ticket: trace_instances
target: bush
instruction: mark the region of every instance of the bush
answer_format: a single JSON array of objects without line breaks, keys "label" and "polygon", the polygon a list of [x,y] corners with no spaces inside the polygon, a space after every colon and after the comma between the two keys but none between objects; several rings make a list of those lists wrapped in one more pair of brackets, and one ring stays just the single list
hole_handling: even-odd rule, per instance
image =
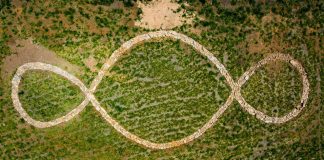
[{"label": "bush", "polygon": [[0,11],[4,8],[12,6],[11,5],[10,0],[0,0]]}]

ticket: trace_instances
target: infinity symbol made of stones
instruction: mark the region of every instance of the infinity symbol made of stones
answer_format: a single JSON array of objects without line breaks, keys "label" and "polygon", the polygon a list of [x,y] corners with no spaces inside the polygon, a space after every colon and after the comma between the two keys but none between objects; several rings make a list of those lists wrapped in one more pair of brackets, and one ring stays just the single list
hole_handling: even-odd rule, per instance
[{"label": "infinity symbol made of stones", "polygon": [[[308,98],[309,90],[309,83],[306,72],[300,63],[289,55],[281,54],[273,54],[262,60],[248,70],[235,82],[226,69],[215,56],[196,41],[185,35],[172,31],[156,31],[137,36],[126,42],[109,57],[104,64],[98,74],[92,82],[89,89],[77,78],[71,74],[55,66],[39,62],[27,63],[19,67],[12,80],[12,92],[11,94],[14,107],[19,113],[22,118],[28,123],[38,128],[44,128],[51,127],[70,120],[82,111],[86,107],[88,103],[92,103],[94,107],[109,124],[113,126],[116,130],[127,138],[146,147],[154,149],[164,149],[179,146],[187,143],[199,137],[208,129],[214,125],[219,118],[235,99],[240,103],[241,107],[249,113],[265,123],[284,123],[297,116],[305,106]],[[161,38],[169,38],[179,40],[191,46],[202,55],[207,57],[218,69],[225,78],[228,84],[232,90],[230,95],[226,101],[204,125],[192,134],[179,140],[163,143],[156,143],[142,138],[128,131],[107,113],[106,110],[101,107],[98,101],[93,94],[104,76],[106,71],[112,67],[120,57],[138,43],[147,41],[153,39],[159,39]],[[240,88],[258,68],[272,61],[278,61],[276,60],[287,62],[296,68],[301,76],[303,87],[300,103],[289,113],[281,117],[271,117],[262,112],[257,110],[247,103],[240,93]],[[56,119],[46,122],[38,121],[29,116],[28,114],[22,106],[18,96],[19,86],[22,76],[27,70],[40,70],[53,72],[64,77],[80,88],[86,98],[74,109],[65,115]]]}]

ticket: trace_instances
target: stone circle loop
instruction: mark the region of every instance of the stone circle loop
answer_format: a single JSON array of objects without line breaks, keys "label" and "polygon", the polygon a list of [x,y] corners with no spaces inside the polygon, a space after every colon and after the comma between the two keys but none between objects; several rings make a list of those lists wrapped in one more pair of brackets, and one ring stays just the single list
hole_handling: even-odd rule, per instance
[{"label": "stone circle loop", "polygon": [[[306,72],[300,63],[289,55],[277,53],[269,56],[259,62],[248,70],[235,82],[226,69],[215,56],[200,44],[191,38],[174,31],[156,31],[137,36],[124,43],[121,47],[114,51],[110,57],[106,61],[91,84],[88,89],[78,78],[58,67],[52,65],[39,62],[26,63],[18,68],[12,80],[12,88],[11,95],[14,107],[26,122],[38,128],[44,128],[51,127],[70,120],[80,113],[90,102],[94,107],[109,124],[120,133],[127,138],[139,144],[152,149],[165,149],[179,146],[188,143],[201,136],[208,129],[213,126],[224,112],[231,104],[235,98],[239,102],[240,106],[250,114],[255,116],[260,120],[266,123],[284,123],[297,116],[306,105],[309,92],[309,83]],[[105,75],[105,72],[111,68],[126,51],[130,50],[135,45],[139,43],[158,38],[169,38],[181,41],[191,46],[202,55],[208,58],[218,69],[232,90],[227,100],[212,116],[203,126],[189,136],[174,141],[163,143],[156,143],[142,138],[128,131],[109,115],[104,108],[103,109],[94,95],[95,90]],[[259,68],[272,61],[279,61],[277,60],[289,63],[296,68],[300,75],[303,83],[302,94],[299,104],[289,113],[281,117],[271,117],[262,112],[257,110],[247,103],[240,93],[240,89],[255,72]],[[56,119],[50,121],[44,122],[33,119],[23,108],[18,95],[20,82],[23,75],[27,70],[38,70],[49,71],[59,75],[65,78],[80,88],[81,91],[85,96],[84,100],[74,109],[65,115]]]}]

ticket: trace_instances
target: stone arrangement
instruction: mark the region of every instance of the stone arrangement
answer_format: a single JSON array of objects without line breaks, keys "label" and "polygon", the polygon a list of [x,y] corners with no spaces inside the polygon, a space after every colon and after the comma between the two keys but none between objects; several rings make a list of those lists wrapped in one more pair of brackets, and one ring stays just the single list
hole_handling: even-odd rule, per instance
[{"label": "stone arrangement", "polygon": [[[19,113],[22,118],[28,123],[38,128],[44,128],[51,127],[70,120],[82,111],[86,107],[88,103],[91,103],[104,119],[120,133],[129,139],[148,148],[155,149],[165,149],[179,146],[187,143],[201,136],[208,129],[214,125],[226,109],[230,106],[234,99],[236,99],[243,109],[260,120],[266,123],[284,123],[297,116],[306,105],[309,93],[309,83],[306,72],[300,63],[289,55],[277,53],[269,56],[259,62],[250,68],[235,82],[226,69],[215,56],[196,41],[185,35],[172,31],[156,31],[137,36],[126,42],[109,57],[104,64],[96,77],[92,82],[88,89],[78,78],[56,66],[39,62],[27,63],[19,67],[12,80],[12,90],[11,95],[14,107]],[[105,75],[105,74],[121,57],[125,53],[137,44],[143,42],[154,39],[163,39],[165,38],[169,38],[181,41],[191,46],[202,55],[207,57],[218,69],[232,90],[230,95],[226,101],[211,117],[206,124],[190,135],[181,139],[164,143],[155,143],[140,137],[130,132],[123,127],[104,110],[94,95],[95,90]],[[241,87],[255,72],[259,68],[272,61],[283,61],[289,63],[294,67],[295,67],[301,76],[303,87],[300,102],[291,112],[281,117],[271,117],[262,112],[257,110],[247,103],[240,93]],[[38,121],[29,116],[21,104],[18,95],[20,82],[23,75],[27,70],[40,70],[53,72],[65,78],[75,85],[79,87],[86,97],[77,107],[65,115],[56,119],[46,122]]]}]

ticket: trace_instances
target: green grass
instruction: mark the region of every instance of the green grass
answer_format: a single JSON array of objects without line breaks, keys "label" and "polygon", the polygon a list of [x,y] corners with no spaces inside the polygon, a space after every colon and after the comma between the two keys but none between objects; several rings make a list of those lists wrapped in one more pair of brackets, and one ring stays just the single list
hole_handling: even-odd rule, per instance
[{"label": "green grass", "polygon": [[152,42],[143,44],[131,50],[128,56],[119,61],[117,65],[111,69],[112,76],[107,76],[101,83],[96,93],[96,96],[104,107],[109,110],[111,115],[124,125],[131,131],[141,136],[156,142],[165,142],[179,139],[194,132],[209,120],[212,114],[214,114],[226,100],[229,95],[229,88],[225,83],[224,79],[219,76],[219,71],[204,58],[191,48],[183,44],[169,40],[162,42]]},{"label": "green grass", "polygon": [[[283,116],[287,114],[293,110],[297,105],[299,105],[302,92],[302,88],[301,77],[296,69],[286,63],[282,62],[271,65],[279,65],[279,68],[270,68],[269,64],[259,69],[247,82],[242,88],[242,94],[250,105],[263,112],[270,116],[274,116],[278,117]],[[264,68],[269,67],[266,69]]]},{"label": "green grass", "polygon": [[[150,150],[128,140],[112,128],[89,104],[84,111],[69,122],[45,129],[37,129],[27,124],[13,107],[10,95],[10,82],[0,80],[0,158],[6,159],[189,159],[323,159],[324,142],[323,137],[323,88],[320,79],[324,78],[321,69],[323,65],[321,57],[323,36],[321,28],[323,20],[322,2],[300,2],[256,3],[236,2],[237,8],[224,6],[217,2],[201,4],[197,1],[188,1],[189,5],[182,6],[189,11],[196,11],[197,15],[204,18],[196,20],[192,25],[184,25],[173,30],[187,35],[203,45],[221,61],[236,81],[247,69],[270,53],[277,51],[294,56],[304,67],[310,82],[310,93],[308,102],[301,114],[287,123],[278,125],[266,124],[244,111],[236,101],[227,109],[218,122],[201,137],[190,143],[176,148],[165,150]],[[211,116],[227,98],[230,90],[223,77],[218,77],[219,71],[189,46],[176,41],[166,40],[162,42],[149,42],[136,46],[111,69],[112,75],[106,76],[98,87],[95,96],[111,116],[132,132],[144,138],[157,142],[165,142],[181,138],[193,132],[208,120]],[[48,3],[44,1],[30,1],[22,6],[21,16],[13,9],[2,8],[0,15],[0,56],[1,60],[9,54],[8,41],[21,38],[33,37],[38,42],[85,71],[77,77],[88,86],[97,74],[86,67],[83,61],[91,55],[98,61],[98,68],[102,65],[105,59],[124,42],[138,35],[149,31],[131,25],[138,10],[135,6],[127,8],[117,9],[89,4],[84,1],[52,1]],[[302,87],[299,75],[291,66],[284,64],[278,69],[271,69],[277,64],[269,64],[256,71],[242,88],[242,95],[252,106],[270,115],[284,115],[299,101]],[[32,117],[39,120],[50,120],[65,114],[81,102],[84,97],[70,82],[52,73],[46,72],[26,72],[20,88],[24,93],[20,95],[23,106]],[[250,54],[248,50],[251,43],[246,37],[257,32],[261,33],[259,39],[266,47],[258,53]],[[264,24],[264,17],[273,15],[278,18]],[[95,28],[91,31],[86,24],[93,24]],[[191,28],[200,29],[201,33],[192,32]]]},{"label": "green grass", "polygon": [[36,71],[30,71],[25,73],[19,87],[19,97],[23,107],[30,116],[37,120],[42,121],[49,121],[55,119],[64,115],[76,107],[81,103],[84,98],[83,94],[77,87],[72,84],[67,80],[60,76],[50,72]]}]

